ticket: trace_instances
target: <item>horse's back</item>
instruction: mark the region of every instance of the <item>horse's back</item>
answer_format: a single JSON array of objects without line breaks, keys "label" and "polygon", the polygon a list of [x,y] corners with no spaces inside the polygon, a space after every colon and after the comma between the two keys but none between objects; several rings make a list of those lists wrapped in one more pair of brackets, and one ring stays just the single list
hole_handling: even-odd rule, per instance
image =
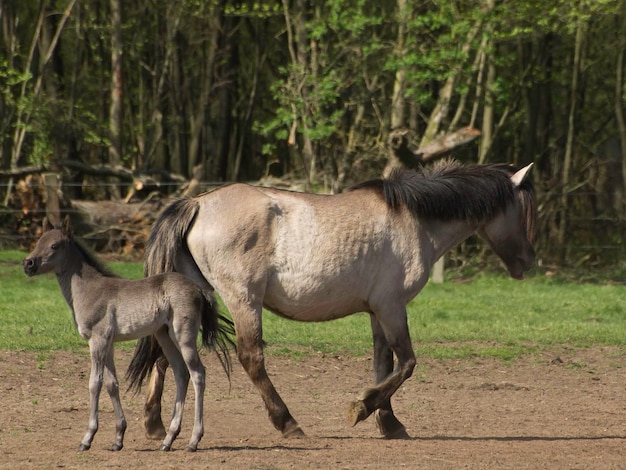
[{"label": "horse's back", "polygon": [[203,300],[202,291],[187,277],[175,272],[170,272],[135,280],[116,278],[108,279],[106,283],[108,288],[103,290],[107,305],[115,307],[115,341],[124,341],[138,338],[152,334],[158,325],[170,325],[179,319],[192,319],[196,316],[198,323]]}]

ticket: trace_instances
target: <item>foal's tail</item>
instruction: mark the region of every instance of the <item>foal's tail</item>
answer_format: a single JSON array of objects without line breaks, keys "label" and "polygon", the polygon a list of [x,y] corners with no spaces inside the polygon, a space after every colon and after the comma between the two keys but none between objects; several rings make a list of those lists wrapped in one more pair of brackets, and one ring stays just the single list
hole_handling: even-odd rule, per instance
[{"label": "foal's tail", "polygon": [[[232,336],[235,332],[233,321],[218,312],[211,288],[197,266],[186,245],[186,236],[196,217],[199,208],[197,200],[188,198],[177,200],[166,207],[154,224],[147,243],[145,252],[144,275],[146,277],[162,273],[176,271],[175,259],[185,259],[185,273],[197,283],[202,290],[204,297],[201,320],[202,343],[206,348],[214,349],[229,379],[231,370],[229,347],[235,345]],[[139,393],[143,382],[157,361],[164,356],[160,346],[153,335],[139,339],[134,354],[126,374],[129,384],[128,389]]]},{"label": "foal's tail", "polygon": [[141,389],[143,382],[154,366],[159,359],[164,360],[164,355],[160,345],[154,336],[147,336],[139,340],[137,344],[132,358],[126,373],[126,378],[129,382],[128,391],[132,391],[137,394]]},{"label": "foal's tail", "polygon": [[203,296],[204,300],[202,308],[201,321],[201,333],[202,343],[205,348],[214,350],[229,380],[232,368],[229,351],[231,347],[235,349],[235,343],[233,337],[235,333],[234,324],[232,320],[221,314],[217,308],[217,303],[213,295],[203,290]]}]

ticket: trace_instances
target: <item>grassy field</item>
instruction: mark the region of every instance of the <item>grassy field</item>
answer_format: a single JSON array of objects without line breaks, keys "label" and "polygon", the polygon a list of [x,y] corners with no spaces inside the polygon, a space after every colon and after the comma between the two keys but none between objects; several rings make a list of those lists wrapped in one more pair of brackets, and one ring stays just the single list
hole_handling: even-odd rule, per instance
[{"label": "grassy field", "polygon": [[[525,354],[565,345],[579,347],[610,345],[624,346],[626,342],[626,286],[613,284],[581,284],[535,275],[523,282],[515,281],[502,275],[485,273],[461,282],[447,282],[441,285],[429,284],[409,306],[409,323],[416,353],[421,356],[440,358],[491,356],[509,360]],[[85,351],[86,345],[74,330],[69,310],[60,292],[54,274],[28,278],[22,273],[21,260],[25,254],[17,251],[0,251],[0,349],[48,351],[58,349]],[[339,354],[371,354],[371,337],[368,315],[360,314],[327,323],[305,324],[291,321],[266,313],[264,317],[264,336],[271,354],[302,355],[317,351]],[[110,263],[113,270],[124,277],[137,278],[142,276],[141,263]]]}]

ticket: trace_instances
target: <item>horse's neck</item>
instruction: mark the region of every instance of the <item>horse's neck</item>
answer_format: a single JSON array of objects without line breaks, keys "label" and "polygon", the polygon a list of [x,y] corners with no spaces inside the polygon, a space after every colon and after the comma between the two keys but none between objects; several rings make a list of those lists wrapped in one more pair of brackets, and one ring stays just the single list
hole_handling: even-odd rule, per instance
[{"label": "horse's neck", "polygon": [[446,221],[448,222],[435,221],[427,225],[427,229],[433,250],[433,263],[451,249],[463,241],[476,232],[477,227],[464,221]]},{"label": "horse's neck", "polygon": [[88,285],[94,281],[103,277],[97,270],[84,261],[77,258],[68,263],[63,270],[56,272],[56,277],[62,293],[68,305],[74,314],[74,300],[77,295],[80,295],[79,291],[85,289],[90,289]]}]

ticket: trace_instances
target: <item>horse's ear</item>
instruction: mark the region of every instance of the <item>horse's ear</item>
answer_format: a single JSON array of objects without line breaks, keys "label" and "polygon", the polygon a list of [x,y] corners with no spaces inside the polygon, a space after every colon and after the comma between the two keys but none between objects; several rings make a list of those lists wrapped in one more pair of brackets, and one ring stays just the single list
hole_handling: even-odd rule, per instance
[{"label": "horse's ear", "polygon": [[63,220],[61,227],[62,232],[67,236],[71,236],[72,232],[71,233],[70,219],[69,215],[66,215],[66,216]]},{"label": "horse's ear", "polygon": [[54,228],[47,217],[44,217],[42,221],[42,229],[43,233],[44,233]]},{"label": "horse's ear", "polygon": [[530,164],[523,168],[517,171],[515,174],[511,176],[511,179],[515,187],[519,187],[526,179],[527,178],[534,163],[530,163]]}]

